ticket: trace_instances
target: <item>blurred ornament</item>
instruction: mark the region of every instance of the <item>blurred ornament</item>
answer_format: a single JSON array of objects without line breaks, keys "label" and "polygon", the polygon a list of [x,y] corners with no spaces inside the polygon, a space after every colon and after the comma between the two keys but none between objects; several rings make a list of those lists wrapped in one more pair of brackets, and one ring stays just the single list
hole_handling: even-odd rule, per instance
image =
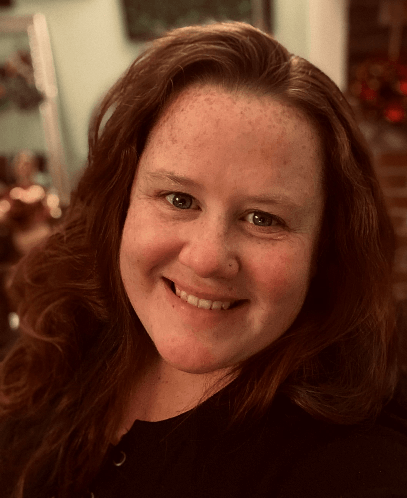
[{"label": "blurred ornament", "polygon": [[29,110],[37,107],[42,102],[43,97],[35,85],[34,74],[30,52],[23,49],[12,54],[8,59],[5,64],[0,70],[0,108],[5,107],[10,101],[21,110]]},{"label": "blurred ornament", "polygon": [[349,90],[350,94],[355,98],[361,112],[364,117],[380,119],[383,118],[392,123],[402,123],[406,122],[407,107],[407,65],[398,61],[396,62],[384,57],[370,57],[354,68],[355,78],[350,85]]},{"label": "blurred ornament", "polygon": [[370,56],[359,64],[351,68],[352,75],[349,90],[351,103],[355,104],[360,115],[361,119],[374,120],[383,120],[393,124],[402,124],[407,122],[407,65],[401,54],[402,34],[403,27],[407,20],[407,0],[382,0],[379,15],[379,22],[389,27],[389,35],[387,51],[387,55],[381,56]]},{"label": "blurred ornament", "polygon": [[397,102],[393,103],[391,103],[386,106],[384,110],[384,115],[387,120],[393,123],[401,123],[405,120],[406,116],[406,110],[404,106]]},{"label": "blurred ornament", "polygon": [[14,185],[9,185],[0,197],[0,229],[6,230],[17,255],[21,256],[52,233],[53,226],[59,221],[63,214],[59,197],[56,192],[44,185],[38,183],[38,172],[42,168],[41,157],[28,150],[22,150],[13,157],[12,165],[15,181]]}]

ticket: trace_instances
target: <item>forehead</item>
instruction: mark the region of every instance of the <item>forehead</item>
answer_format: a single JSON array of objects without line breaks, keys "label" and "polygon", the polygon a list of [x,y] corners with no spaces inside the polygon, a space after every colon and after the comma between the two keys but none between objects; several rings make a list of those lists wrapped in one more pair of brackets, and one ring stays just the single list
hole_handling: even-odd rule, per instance
[{"label": "forehead", "polygon": [[321,146],[318,131],[302,111],[280,99],[269,96],[258,96],[248,91],[229,91],[208,85],[188,87],[170,101],[148,137],[148,142],[155,140],[156,146],[165,141],[174,144],[180,143],[180,137],[185,142],[189,140],[198,145],[204,142],[216,138],[220,145],[222,137],[216,134],[220,128],[228,127],[236,140],[251,136],[252,148],[259,147],[269,148],[270,144],[270,138],[281,140],[287,144],[300,141],[304,153],[312,153],[319,160],[321,156]]},{"label": "forehead", "polygon": [[[295,187],[299,194],[303,189],[305,196],[310,188],[316,191],[321,189],[322,166],[322,150],[319,136],[315,127],[300,110],[280,99],[268,96],[258,96],[249,92],[232,92],[213,86],[206,85],[189,87],[174,98],[168,105],[150,134],[140,163],[141,169],[153,169],[158,165],[169,170],[174,169],[186,176],[193,170],[199,167],[201,175],[210,175],[211,180],[224,182],[228,177],[239,178],[241,184],[249,181],[254,173],[261,173],[271,184],[276,180],[287,187]],[[214,170],[213,161],[222,167]]]}]

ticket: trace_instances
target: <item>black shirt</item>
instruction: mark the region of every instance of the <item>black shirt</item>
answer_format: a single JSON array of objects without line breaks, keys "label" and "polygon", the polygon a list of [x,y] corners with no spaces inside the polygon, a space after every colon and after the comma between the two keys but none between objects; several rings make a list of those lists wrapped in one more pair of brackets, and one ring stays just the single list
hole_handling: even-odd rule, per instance
[{"label": "black shirt", "polygon": [[90,489],[96,498],[326,498],[376,498],[407,497],[407,421],[405,409],[394,401],[388,406],[376,422],[368,422],[355,426],[336,425],[317,421],[282,395],[276,397],[266,416],[256,423],[249,421],[228,429],[229,408],[227,388],[190,412],[159,422],[136,421],[130,430],[108,454],[104,465]]}]

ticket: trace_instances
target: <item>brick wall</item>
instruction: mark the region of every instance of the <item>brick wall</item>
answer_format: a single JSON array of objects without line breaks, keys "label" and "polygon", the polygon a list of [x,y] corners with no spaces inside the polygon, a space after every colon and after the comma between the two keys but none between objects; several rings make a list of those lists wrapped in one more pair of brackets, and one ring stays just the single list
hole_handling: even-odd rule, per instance
[{"label": "brick wall", "polygon": [[[348,76],[350,81],[353,80],[356,66],[368,57],[374,55],[386,55],[388,52],[390,30],[389,26],[382,24],[380,17],[381,6],[384,0],[350,0],[348,14],[349,14],[348,39]],[[405,27],[402,33],[401,48],[401,53],[407,55],[407,27]]]},{"label": "brick wall", "polygon": [[388,208],[396,234],[396,251],[394,281],[394,289],[396,298],[400,300],[407,300],[407,136],[406,138],[406,151],[381,153],[376,156],[376,169],[380,183],[384,192]]},{"label": "brick wall", "polygon": [[[397,146],[394,146],[394,136],[390,125],[383,124],[380,131],[377,123],[371,123],[372,130],[378,129],[370,136],[366,136],[375,153],[375,167],[387,202],[388,208],[396,233],[396,250],[394,284],[395,295],[400,300],[407,300],[407,124],[403,125],[403,129],[395,128]],[[380,55],[386,55],[388,51],[390,30],[388,26],[381,23],[381,7],[384,0],[349,0],[348,78],[350,82],[354,79],[356,69],[360,62],[371,56]],[[401,59],[407,59],[407,26],[405,26],[402,33],[401,46]]]}]

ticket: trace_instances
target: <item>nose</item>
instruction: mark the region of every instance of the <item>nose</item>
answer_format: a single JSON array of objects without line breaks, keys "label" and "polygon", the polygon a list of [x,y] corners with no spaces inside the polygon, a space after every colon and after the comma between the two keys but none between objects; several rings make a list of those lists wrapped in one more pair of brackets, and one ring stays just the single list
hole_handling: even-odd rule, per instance
[{"label": "nose", "polygon": [[218,220],[199,221],[194,226],[189,225],[184,236],[184,243],[180,251],[178,258],[181,263],[194,271],[194,273],[202,278],[233,278],[239,271],[240,266],[237,252],[237,248],[225,223]]}]

